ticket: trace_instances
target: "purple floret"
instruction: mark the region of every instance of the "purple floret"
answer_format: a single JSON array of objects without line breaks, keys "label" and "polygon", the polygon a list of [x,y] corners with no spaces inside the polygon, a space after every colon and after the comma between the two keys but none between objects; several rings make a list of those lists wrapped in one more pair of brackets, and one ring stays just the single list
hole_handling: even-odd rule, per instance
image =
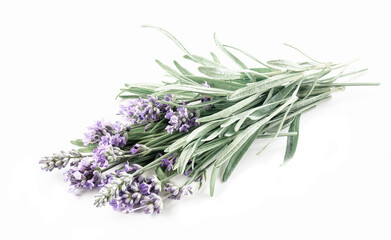
[{"label": "purple floret", "polygon": [[177,158],[175,154],[171,154],[171,155],[161,160],[162,163],[161,164],[162,167],[166,167],[168,171],[171,171],[173,167],[176,162]]},{"label": "purple floret", "polygon": [[78,165],[73,168],[70,169],[64,174],[65,180],[69,182],[71,186],[70,191],[75,191],[73,190],[84,188],[91,189],[99,184],[100,180],[101,180],[102,176],[100,169],[94,166],[91,160],[92,159],[85,158],[83,159],[82,159]]},{"label": "purple floret", "polygon": [[171,199],[180,200],[183,195],[191,195],[193,194],[192,187],[189,185],[184,186],[180,188],[176,186],[171,183],[166,183],[165,191],[169,192],[171,195],[168,197]]},{"label": "purple floret", "polygon": [[140,175],[133,178],[131,183],[127,185],[119,191],[119,193],[110,203],[114,210],[126,213],[132,212],[138,210],[142,210],[148,214],[155,212],[155,213],[159,213],[163,206],[163,201],[159,195],[161,188],[161,184],[156,176],[148,177],[149,178]]},{"label": "purple floret", "polygon": [[184,107],[177,107],[176,112],[171,109],[166,113],[165,118],[169,120],[169,124],[171,124],[166,127],[167,132],[171,134],[172,134],[174,130],[181,132],[188,132],[190,127],[194,126],[198,126],[200,124],[196,121],[199,117],[194,113],[183,106]]},{"label": "purple floret", "polygon": [[[130,100],[128,104],[120,106],[120,114],[131,124],[146,124],[158,121],[163,118],[164,114],[170,109],[170,105],[159,103],[160,98],[153,96],[149,95],[147,99],[137,98],[139,99]],[[167,94],[164,98],[165,101],[172,101],[172,96]]]},{"label": "purple floret", "polygon": [[125,146],[127,138],[127,134],[130,128],[123,124],[119,122],[113,123],[102,121],[98,121],[93,125],[88,128],[89,132],[85,133],[84,136],[83,142],[86,147],[89,144],[97,144],[102,143],[107,145],[111,145],[119,147]]}]

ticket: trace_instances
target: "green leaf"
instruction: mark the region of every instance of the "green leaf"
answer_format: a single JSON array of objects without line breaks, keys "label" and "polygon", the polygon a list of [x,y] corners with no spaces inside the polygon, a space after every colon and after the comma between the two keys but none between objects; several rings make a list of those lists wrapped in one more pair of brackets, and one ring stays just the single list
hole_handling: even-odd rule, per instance
[{"label": "green leaf", "polygon": [[192,59],[197,62],[197,59],[193,57],[193,56],[174,36],[165,30],[161,28],[151,25],[143,25],[140,27],[144,27],[151,28],[155,29],[159,31],[165,35],[171,40],[184,52]]},{"label": "green leaf", "polygon": [[262,65],[268,68],[272,68],[270,66],[260,61],[256,58],[250,54],[242,50],[232,46],[224,45],[222,46],[233,49],[238,51],[250,58]]},{"label": "green leaf", "polygon": [[177,72],[173,69],[159,61],[160,60],[155,60],[156,63],[168,73],[172,76],[179,80],[181,82],[186,83],[184,84],[194,85],[198,85],[197,83],[192,80],[188,78],[183,76]]},{"label": "green leaf", "polygon": [[166,179],[167,177],[167,176],[162,169],[161,166],[159,166],[155,168],[155,172],[158,179],[161,180]]},{"label": "green leaf", "polygon": [[123,92],[129,92],[141,97],[149,95],[153,93],[155,89],[162,85],[144,84],[135,84],[129,85],[131,84],[125,84],[125,87],[127,87],[120,90]]},{"label": "green leaf", "polygon": [[[228,56],[239,66],[244,69],[248,69],[246,65],[242,62],[235,56],[230,52],[217,40],[216,35],[215,33],[214,35],[214,39],[217,46]],[[255,80],[251,74],[247,73],[245,73],[248,78],[252,81],[255,82]]]},{"label": "green leaf", "polygon": [[302,115],[298,115],[294,118],[296,119],[291,123],[289,130],[289,132],[296,132],[297,134],[293,136],[289,136],[287,139],[287,145],[285,154],[284,159],[284,163],[282,164],[286,164],[290,159],[292,159],[296,151],[297,146],[299,137],[299,132],[300,116]]},{"label": "green leaf", "polygon": [[[196,148],[200,145],[200,140],[202,139],[198,139],[198,140],[186,146],[184,150],[182,152],[177,161],[178,174],[182,175],[185,171],[187,163],[189,162]],[[175,170],[175,167],[174,168]]]},{"label": "green leaf", "polygon": [[160,87],[155,91],[160,92],[180,91],[194,93],[207,94],[213,96],[226,96],[233,92],[231,91],[215,88],[209,88],[202,86],[198,85],[189,85],[171,84],[173,85],[168,85]]},{"label": "green leaf", "polygon": [[191,57],[188,55],[184,55],[186,56],[182,56],[186,59],[191,60],[202,65],[207,66],[215,67],[220,68],[227,68],[222,65],[218,63],[211,61],[203,57],[195,55],[192,55]]},{"label": "green leaf", "polygon": [[260,94],[272,88],[288,83],[292,83],[300,80],[304,78],[304,74],[302,73],[294,73],[296,74],[279,75],[272,77],[262,81],[250,84],[247,87],[241,88],[228,95],[226,99],[232,101],[256,94]]},{"label": "green leaf", "polygon": [[201,141],[206,142],[210,141],[214,139],[219,136],[219,135],[223,129],[224,128],[219,128],[217,129],[211,134],[206,138],[201,140]]},{"label": "green leaf", "polygon": [[218,64],[220,64],[220,61],[216,55],[212,52],[210,53],[212,57],[214,62]]},{"label": "green leaf", "polygon": [[292,62],[287,60],[273,60],[266,62],[273,67],[279,69],[293,71],[299,71],[297,72],[308,70],[308,68],[301,65],[297,63]]},{"label": "green leaf", "polygon": [[82,139],[76,139],[78,140],[74,140],[70,141],[71,143],[72,144],[79,147],[85,147],[84,142],[83,143]]},{"label": "green leaf", "polygon": [[217,127],[221,123],[221,119],[220,121],[217,121],[209,122],[205,124],[198,127],[188,135],[185,141],[188,143],[194,140],[195,139],[202,137],[209,132]]},{"label": "green leaf", "polygon": [[253,134],[246,142],[239,151],[238,151],[234,154],[233,154],[228,163],[224,171],[224,173],[222,179],[223,182],[227,181],[228,179],[231,175],[233,171],[236,167],[239,162],[252,144],[257,137],[261,129],[261,128]]},{"label": "green leaf", "polygon": [[237,151],[243,147],[243,146],[246,142],[256,131],[267,123],[276,115],[280,112],[286,107],[297,100],[297,96],[292,96],[291,98],[269,115],[261,120],[248,127],[242,132],[237,135],[234,140],[229,144],[227,148],[225,148],[215,161],[215,166],[220,166],[228,160],[229,160],[232,155]]},{"label": "green leaf", "polygon": [[83,148],[79,148],[77,151],[81,153],[92,153],[94,149],[94,148],[85,147]]},{"label": "green leaf", "polygon": [[202,145],[197,149],[195,151],[193,154],[195,156],[199,155],[212,150],[215,149],[219,149],[223,146],[227,144],[232,141],[232,138],[218,138],[216,139],[215,139]]},{"label": "green leaf", "polygon": [[182,73],[184,75],[193,75],[193,74],[182,66],[176,61],[174,61],[174,64],[181,74]]},{"label": "green leaf", "polygon": [[259,98],[259,94],[255,94],[251,96],[244,99],[230,107],[227,108],[209,116],[208,116],[201,118],[198,119],[197,122],[207,122],[218,119],[227,117],[231,115],[249,104],[253,102]]},{"label": "green leaf", "polygon": [[214,78],[219,78],[219,80],[223,80],[223,81],[240,79],[240,73],[234,72],[235,71],[230,71],[219,68],[209,67],[205,66],[201,66],[197,68],[199,72],[204,74],[207,76]]},{"label": "green leaf", "polygon": [[263,74],[263,73],[267,73],[275,71],[275,69],[271,68],[250,68],[250,70]]},{"label": "green leaf", "polygon": [[229,90],[233,91],[245,86],[246,86],[247,81],[246,83],[239,83],[235,80],[236,81],[226,81],[223,79],[218,79],[201,76],[192,76],[186,75],[186,77],[200,84],[205,83],[205,82],[212,87],[222,89]]},{"label": "green leaf", "polygon": [[292,109],[290,110],[294,111],[303,107],[311,104],[316,102],[324,100],[330,97],[331,93],[332,92],[328,92],[320,94],[319,95],[302,100],[300,100],[293,104]]},{"label": "green leaf", "polygon": [[215,186],[217,175],[220,169],[218,166],[214,166],[211,174],[210,185],[210,196],[213,197],[215,188]]},{"label": "green leaf", "polygon": [[188,136],[186,135],[178,139],[173,143],[166,149],[165,148],[165,152],[170,153],[168,152],[173,152],[181,148],[187,144],[186,141],[185,141]]}]

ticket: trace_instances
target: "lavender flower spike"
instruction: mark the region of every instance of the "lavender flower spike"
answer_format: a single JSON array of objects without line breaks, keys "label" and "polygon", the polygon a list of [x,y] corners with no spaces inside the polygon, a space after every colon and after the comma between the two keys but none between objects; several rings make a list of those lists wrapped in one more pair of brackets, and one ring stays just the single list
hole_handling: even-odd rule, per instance
[{"label": "lavender flower spike", "polygon": [[190,127],[194,126],[198,126],[200,124],[196,121],[199,117],[194,113],[183,106],[184,107],[177,107],[177,111],[173,111],[171,108],[166,114],[164,118],[169,119],[169,123],[170,125],[166,127],[167,132],[171,134],[172,134],[174,130],[181,132],[188,132]]},{"label": "lavender flower spike", "polygon": [[142,207],[143,207],[142,209],[145,214],[158,213],[160,213],[163,208],[163,199],[158,195],[154,193],[144,197],[143,198],[140,202]]},{"label": "lavender flower spike", "polygon": [[[139,99],[131,100],[129,101],[128,105],[121,105],[119,113],[131,124],[147,124],[151,122],[159,121],[163,117],[160,115],[167,112],[170,108],[168,104],[163,104],[159,102],[160,98],[153,96],[149,95],[147,99],[137,98]],[[166,101],[171,101],[172,98],[171,95],[167,95],[165,98]]]},{"label": "lavender flower spike", "polygon": [[191,195],[193,194],[192,187],[189,185],[184,186],[180,188],[176,186],[171,183],[166,183],[166,186],[165,191],[169,192],[171,195],[168,197],[171,199],[180,200],[183,195]]},{"label": "lavender flower spike", "polygon": [[65,177],[65,181],[69,181],[71,186],[70,191],[75,191],[73,190],[84,188],[91,189],[96,186],[98,186],[99,183],[102,177],[100,169],[93,166],[91,159],[87,158],[83,158],[78,165],[73,168],[69,169],[64,175]]},{"label": "lavender flower spike", "polygon": [[63,168],[67,165],[71,158],[75,158],[75,159],[84,157],[83,156],[83,155],[76,150],[72,150],[68,152],[62,151],[58,154],[54,154],[51,156],[47,156],[42,158],[39,162],[42,166],[43,164],[42,169],[46,171],[51,171],[55,168],[59,169]]},{"label": "lavender flower spike", "polygon": [[114,161],[118,158],[116,157],[123,155],[123,153],[121,149],[117,147],[114,147],[110,145],[106,145],[102,143],[99,146],[93,150],[93,156],[94,162],[97,166],[102,167],[108,167],[109,163]]},{"label": "lavender flower spike", "polygon": [[85,133],[85,136],[83,140],[85,147],[89,144],[98,144],[102,142],[104,144],[123,147],[126,143],[127,139],[127,134],[130,129],[130,127],[123,124],[119,122],[113,123],[107,122],[103,121],[98,121],[92,126],[88,127],[89,132]]},{"label": "lavender flower spike", "polygon": [[133,178],[134,177],[130,174],[123,172],[121,172],[121,177],[117,177],[112,179],[109,183],[102,187],[98,194],[95,198],[95,200],[94,204],[98,207],[103,206],[107,203],[110,202],[119,195],[120,190],[126,191],[128,185],[132,182]]}]

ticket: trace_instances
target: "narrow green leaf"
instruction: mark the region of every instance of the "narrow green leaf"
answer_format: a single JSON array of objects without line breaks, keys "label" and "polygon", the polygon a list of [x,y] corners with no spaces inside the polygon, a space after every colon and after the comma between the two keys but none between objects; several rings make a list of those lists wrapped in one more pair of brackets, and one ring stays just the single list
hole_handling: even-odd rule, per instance
[{"label": "narrow green leaf", "polygon": [[261,128],[253,134],[246,142],[242,147],[240,150],[239,150],[234,154],[233,154],[228,163],[224,171],[222,179],[223,182],[226,182],[231,175],[233,171],[236,167],[239,162],[252,144],[257,137],[261,129]]},{"label": "narrow green leaf", "polygon": [[218,64],[220,64],[220,61],[216,55],[212,52],[210,53],[212,57],[214,62]]},{"label": "narrow green leaf", "polygon": [[261,120],[248,127],[242,132],[235,137],[234,141],[231,142],[218,157],[215,162],[215,166],[220,166],[228,160],[229,160],[231,156],[243,146],[243,145],[252,135],[254,133],[260,128],[270,121],[273,117],[283,110],[286,107],[297,100],[297,96],[292,96],[291,98],[269,115]]},{"label": "narrow green leaf", "polygon": [[226,96],[233,92],[231,91],[215,88],[209,88],[202,86],[198,85],[188,86],[190,85],[171,84],[173,85],[168,85],[160,87],[155,91],[160,92],[179,91],[194,93],[208,94],[214,96]]},{"label": "narrow green leaf", "polygon": [[218,166],[214,166],[211,174],[210,185],[210,196],[213,197],[215,188],[215,186],[217,175],[220,169]]},{"label": "narrow green leaf", "polygon": [[227,144],[231,141],[232,141],[232,138],[217,138],[219,139],[215,139],[202,145],[197,149],[195,151],[192,155],[197,156],[204,153],[215,149],[219,149],[223,146]]},{"label": "narrow green leaf", "polygon": [[194,55],[191,56],[191,57],[188,55],[184,55],[186,56],[182,56],[186,59],[191,60],[202,65],[207,66],[219,68],[227,68],[222,65],[213,61],[210,61],[210,60],[200,56]]},{"label": "narrow green leaf", "polygon": [[211,134],[206,138],[201,140],[201,141],[206,142],[210,141],[214,139],[219,136],[219,135],[223,129],[221,128],[216,129],[212,134]]},{"label": "narrow green leaf", "polygon": [[188,143],[185,141],[188,136],[186,135],[178,139],[173,143],[166,149],[165,150],[166,153],[173,152],[181,148]]},{"label": "narrow green leaf", "polygon": [[227,108],[217,113],[213,114],[209,116],[203,117],[198,119],[197,122],[207,122],[218,119],[227,117],[231,115],[249,104],[253,102],[259,98],[259,94],[255,94],[251,96],[244,99],[230,107]]},{"label": "narrow green leaf", "polygon": [[161,180],[166,179],[167,177],[167,176],[162,169],[161,166],[159,166],[155,168],[155,172],[158,179]]},{"label": "narrow green leaf", "polygon": [[220,125],[221,121],[222,120],[218,121],[209,122],[205,124],[198,127],[188,135],[185,141],[188,143],[194,140],[203,136]]},{"label": "narrow green leaf", "polygon": [[71,143],[72,144],[79,147],[85,147],[84,142],[83,143],[82,139],[78,139],[70,141]]},{"label": "narrow green leaf", "polygon": [[250,54],[242,50],[232,46],[224,45],[222,46],[233,49],[238,51],[250,58],[262,65],[268,68],[272,68],[273,69],[272,67],[260,61],[256,58]]},{"label": "narrow green leaf", "polygon": [[[235,56],[230,52],[217,40],[216,35],[215,33],[214,35],[214,39],[217,46],[228,56],[239,66],[244,69],[248,69],[246,65],[242,62]],[[255,80],[251,74],[247,73],[245,73],[248,78],[252,81],[255,82]]]},{"label": "narrow green leaf", "polygon": [[192,85],[198,85],[197,83],[190,79],[184,76],[183,76],[177,72],[173,69],[159,61],[160,60],[155,60],[156,63],[168,73],[172,76],[179,80],[180,81],[187,84]]},{"label": "narrow green leaf", "polygon": [[287,140],[287,145],[285,154],[284,159],[284,163],[282,164],[286,164],[290,159],[292,159],[296,151],[297,146],[299,137],[299,132],[300,116],[302,115],[298,115],[294,118],[296,119],[291,123],[289,130],[289,132],[296,132],[297,134],[293,136],[288,137]]},{"label": "narrow green leaf", "polygon": [[240,73],[229,71],[219,68],[210,67],[204,66],[200,66],[199,68],[198,66],[198,71],[203,74],[210,77],[215,78],[219,78],[219,80],[225,80],[223,81],[232,80],[240,79]]},{"label": "narrow green leaf", "polygon": [[212,78],[201,76],[192,76],[186,75],[186,77],[200,84],[205,83],[205,82],[212,87],[222,89],[234,91],[242,87],[246,86],[246,83],[248,82],[242,83],[238,83],[237,80],[229,80],[225,81],[224,79],[220,79]]},{"label": "narrow green leaf", "polygon": [[241,88],[235,91],[229,95],[228,94],[227,99],[232,101],[256,94],[260,94],[270,89],[275,87],[280,86],[286,83],[292,83],[300,80],[304,78],[304,74],[302,73],[294,73],[296,74],[281,75],[275,76],[259,82],[253,83],[247,86],[248,87]]},{"label": "narrow green leaf", "polygon": [[165,35],[171,40],[184,52],[192,59],[197,62],[196,57],[195,59],[186,48],[171,34],[165,30],[161,28],[151,25],[143,25],[140,27],[144,27],[151,28],[155,29],[159,31]]},{"label": "narrow green leaf", "polygon": [[266,62],[270,65],[275,68],[283,70],[296,71],[298,72],[308,70],[308,67],[305,67],[297,63],[292,62],[287,60],[283,60],[281,59],[279,60],[273,60]]},{"label": "narrow green leaf", "polygon": [[181,74],[182,73],[184,75],[193,75],[192,73],[182,66],[176,61],[174,61],[174,64]]}]

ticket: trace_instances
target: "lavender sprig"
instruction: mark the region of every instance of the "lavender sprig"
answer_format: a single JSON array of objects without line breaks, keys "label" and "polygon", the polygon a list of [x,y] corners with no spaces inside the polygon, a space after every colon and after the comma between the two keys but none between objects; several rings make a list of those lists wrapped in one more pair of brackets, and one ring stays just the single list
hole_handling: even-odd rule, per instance
[{"label": "lavender sprig", "polygon": [[[236,48],[221,44],[215,37],[215,44],[241,68],[231,70],[223,65],[214,53],[211,60],[190,54],[171,34],[157,27],[152,27],[163,32],[185,51],[187,59],[199,64],[197,69],[202,76],[191,73],[175,61],[177,71],[159,61],[155,61],[173,77],[175,81],[161,85],[139,84],[126,85],[119,97],[132,99],[127,104],[120,106],[120,113],[127,123],[98,121],[95,125],[90,127],[83,140],[75,140],[73,144],[82,147],[79,151],[91,155],[83,155],[75,150],[43,158],[40,162],[46,171],[65,167],[72,158],[71,167],[65,174],[65,178],[70,184],[72,189],[90,189],[97,186],[101,188],[95,199],[95,206],[102,206],[108,203],[117,211],[126,213],[140,211],[147,214],[160,213],[163,208],[163,202],[167,199],[179,200],[185,195],[193,194],[192,183],[199,181],[200,187],[206,179],[206,171],[212,167],[210,179],[210,195],[213,195],[217,177],[222,170],[222,180],[226,181],[254,141],[259,138],[268,138],[272,139],[261,149],[265,149],[276,137],[284,136],[288,138],[284,164],[294,156],[299,136],[299,120],[301,115],[346,86],[378,85],[371,83],[334,83],[338,78],[366,71],[361,70],[329,77],[324,77],[329,73],[350,65],[316,61],[311,58],[307,61],[297,63],[284,60],[274,60],[263,63],[247,53]],[[229,51],[233,50],[238,51],[262,65],[250,69]],[[171,179],[182,174],[189,177],[181,187],[167,181]],[[146,177],[149,171],[154,172],[152,177]],[[284,133],[280,132],[288,127],[290,132]]]},{"label": "lavender sprig", "polygon": [[[147,124],[151,122],[155,122],[160,120],[162,118],[163,114],[170,110],[170,106],[166,104],[159,103],[160,98],[153,96],[149,95],[147,99],[137,98],[139,99],[130,100],[127,105],[120,105],[120,114],[131,124]],[[164,98],[165,101],[172,101],[172,96],[167,94]]]},{"label": "lavender sprig", "polygon": [[97,144],[102,143],[106,145],[110,145],[123,147],[126,143],[127,139],[127,133],[130,129],[130,127],[124,124],[119,122],[113,123],[108,122],[101,120],[103,121],[98,121],[93,125],[88,128],[89,132],[85,133],[83,141],[85,146],[92,144]]},{"label": "lavender sprig", "polygon": [[51,156],[47,156],[42,158],[39,162],[42,166],[41,168],[46,171],[52,171],[54,168],[61,169],[67,166],[67,165],[71,159],[79,159],[83,157],[83,155],[76,150],[71,150],[67,152],[63,151],[59,152],[61,153],[56,153]]},{"label": "lavender sprig", "polygon": [[65,181],[69,182],[71,187],[69,191],[75,191],[73,190],[84,188],[91,189],[98,185],[102,177],[101,171],[102,170],[94,165],[92,160],[88,158],[83,158],[77,166],[75,166],[67,171],[64,175],[65,179]]}]

